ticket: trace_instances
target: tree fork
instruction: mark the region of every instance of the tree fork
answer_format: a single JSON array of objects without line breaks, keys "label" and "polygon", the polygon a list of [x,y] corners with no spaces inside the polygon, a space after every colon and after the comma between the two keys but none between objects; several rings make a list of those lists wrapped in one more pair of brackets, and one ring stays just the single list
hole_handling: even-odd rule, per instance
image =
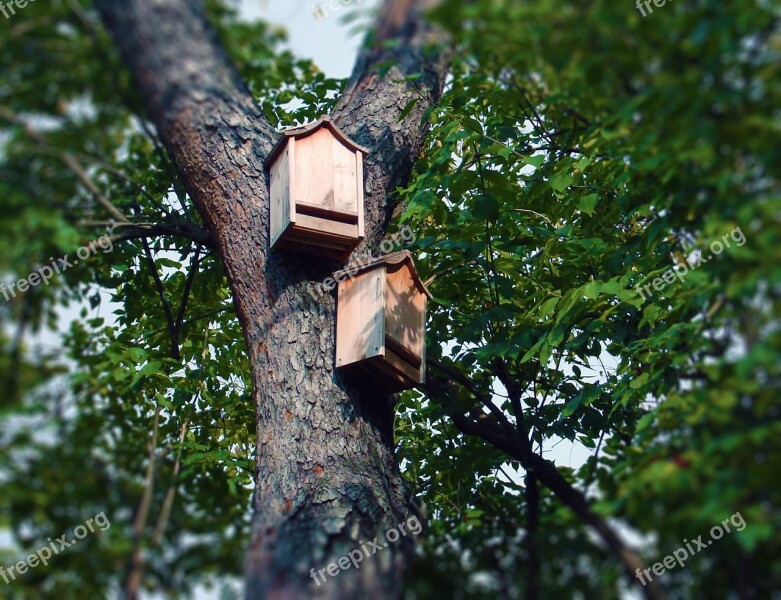
[{"label": "tree fork", "polygon": [[[383,598],[396,597],[413,542],[408,536],[352,569],[318,586],[309,575],[383,533],[415,512],[393,453],[393,400],[334,372],[334,299],[329,296],[317,303],[305,292],[308,281],[320,281],[338,266],[313,257],[268,251],[268,181],[262,165],[277,137],[221,48],[199,2],[192,0],[96,0],[96,5],[163,141],[208,229],[226,271],[248,349],[258,418],[258,454],[253,538],[247,561],[247,596],[251,598]],[[442,34],[423,19],[423,12],[434,4],[431,0],[390,0],[381,8],[377,31],[360,54],[345,95],[339,102],[333,118],[352,138],[373,150],[366,162],[366,249],[382,239],[393,210],[389,195],[407,181],[428,132],[420,120],[424,111],[440,98],[450,55]],[[405,107],[416,97],[417,105],[401,119]],[[404,77],[422,72],[413,87]],[[400,44],[382,44],[393,37]],[[379,66],[391,62],[386,73]]]}]

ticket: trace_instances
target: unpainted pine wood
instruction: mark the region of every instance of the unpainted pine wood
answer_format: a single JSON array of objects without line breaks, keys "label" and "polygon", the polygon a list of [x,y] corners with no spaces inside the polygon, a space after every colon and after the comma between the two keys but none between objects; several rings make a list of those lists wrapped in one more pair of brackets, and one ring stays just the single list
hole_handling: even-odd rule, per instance
[{"label": "unpainted pine wood", "polygon": [[366,380],[376,388],[383,389],[391,393],[395,393],[416,387],[418,382],[416,377],[411,378],[406,374],[404,369],[397,368],[383,356],[379,356],[368,359],[357,364],[356,374],[363,375]]},{"label": "unpainted pine wood", "polygon": [[296,225],[299,229],[303,228],[313,230],[315,233],[320,232],[325,235],[342,237],[351,240],[357,239],[357,226],[350,224],[340,222],[309,215],[297,213]]},{"label": "unpainted pine wood", "polygon": [[419,291],[414,280],[409,262],[404,262],[401,266],[388,273],[387,277],[385,318],[386,322],[386,335],[390,337],[407,351],[419,360],[423,358],[425,335],[424,325],[425,305],[425,295]]},{"label": "unpainted pine wood", "polygon": [[287,206],[289,211],[288,219],[290,223],[296,223],[296,203],[297,187],[295,179],[295,167],[297,160],[298,145],[296,138],[290,138],[286,149],[288,153],[288,184],[289,188],[288,195],[288,202]]},{"label": "unpainted pine wood", "polygon": [[419,369],[412,366],[402,357],[386,346],[384,361],[394,372],[401,382],[401,389],[406,389],[414,387],[420,383],[420,373]]},{"label": "unpainted pine wood", "polygon": [[[314,229],[301,227],[294,222],[286,231],[274,247],[312,255],[337,259],[344,263],[348,261],[350,255],[360,241],[357,237],[347,237]],[[353,229],[357,231],[357,225],[352,225]]]},{"label": "unpainted pine wood", "polygon": [[386,345],[386,351],[392,351],[410,365],[416,369],[420,367],[421,361],[421,357],[414,354],[409,350],[400,344],[391,336],[387,335],[386,331],[385,343]]},{"label": "unpainted pine wood", "polygon": [[356,154],[360,154],[347,147],[335,136],[332,140],[334,195],[334,209],[339,212],[354,213],[359,213],[356,181],[357,175]]},{"label": "unpainted pine wood", "polygon": [[296,204],[296,210],[298,214],[305,214],[332,220],[339,222],[357,224],[358,222],[358,213],[351,213],[332,211],[308,204],[300,202]]},{"label": "unpainted pine wood", "polygon": [[356,165],[357,204],[358,208],[358,235],[361,240],[365,238],[364,217],[365,213],[364,202],[364,183],[363,160],[363,155],[360,151],[355,153]]},{"label": "unpainted pine wood", "polygon": [[289,144],[269,169],[270,175],[270,243],[272,247],[286,230],[290,223],[290,181],[289,158]]},{"label": "unpainted pine wood", "polygon": [[326,128],[322,128],[310,135],[296,140],[296,153],[294,169],[295,202],[300,202],[332,210],[334,209],[334,158],[333,149],[334,135]]},{"label": "unpainted pine wood", "polygon": [[289,241],[286,236],[277,243],[277,248],[303,254],[313,255],[324,258],[329,258],[344,261],[345,255],[350,253],[342,246],[338,246],[334,244],[323,244],[318,241],[318,245],[313,245],[307,239]]},{"label": "unpainted pine wood", "polygon": [[287,231],[282,239],[287,242],[294,244],[310,245],[317,255],[316,248],[331,248],[343,250],[351,246],[343,237],[330,235],[308,229],[300,229],[294,226]]},{"label": "unpainted pine wood", "polygon": [[384,342],[385,335],[384,325],[385,271],[382,267],[361,274],[354,279],[340,282],[338,288],[336,358],[338,368],[375,356],[382,355],[385,349]]}]

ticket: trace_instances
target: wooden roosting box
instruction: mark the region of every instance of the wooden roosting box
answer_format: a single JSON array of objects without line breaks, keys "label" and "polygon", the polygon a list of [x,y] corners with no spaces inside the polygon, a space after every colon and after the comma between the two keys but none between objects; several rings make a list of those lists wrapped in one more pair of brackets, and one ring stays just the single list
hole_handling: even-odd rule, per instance
[{"label": "wooden roosting box", "polygon": [[364,236],[364,200],[363,157],[369,150],[354,143],[341,132],[327,115],[307,126],[285,130],[282,138],[276,145],[264,163],[270,174],[270,246],[346,260]]},{"label": "wooden roosting box", "polygon": [[430,294],[417,275],[411,255],[407,250],[388,255],[355,268],[346,269],[334,275],[338,282],[336,349],[336,367],[359,370],[370,376],[377,385],[393,392],[415,387],[425,382],[425,319],[427,298]]}]

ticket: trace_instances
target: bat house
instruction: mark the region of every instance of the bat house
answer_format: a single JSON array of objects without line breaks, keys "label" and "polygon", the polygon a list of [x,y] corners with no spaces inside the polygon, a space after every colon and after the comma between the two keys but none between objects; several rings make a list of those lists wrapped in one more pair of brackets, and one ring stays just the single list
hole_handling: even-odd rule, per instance
[{"label": "bat house", "polygon": [[418,277],[411,255],[407,250],[387,255],[355,268],[348,268],[333,275],[338,282],[336,340],[336,368],[353,370],[369,376],[373,382],[389,391],[394,392],[416,387],[425,382],[425,330],[426,302],[431,295]]},{"label": "bat house", "polygon": [[364,191],[363,160],[368,150],[353,142],[341,132],[327,115],[310,125],[285,130],[264,164],[270,174],[270,243],[272,247],[346,260],[364,236]]}]

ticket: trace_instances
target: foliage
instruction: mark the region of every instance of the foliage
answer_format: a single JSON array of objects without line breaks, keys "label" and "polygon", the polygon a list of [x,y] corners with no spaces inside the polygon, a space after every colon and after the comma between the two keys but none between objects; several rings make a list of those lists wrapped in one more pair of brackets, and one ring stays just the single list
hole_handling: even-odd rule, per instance
[{"label": "foliage", "polygon": [[[454,35],[459,48],[445,97],[427,116],[433,128],[413,181],[398,196],[407,203],[402,219],[418,231],[419,268],[433,280],[428,353],[475,382],[515,424],[522,421],[536,448],[550,458],[561,439],[591,456],[579,469],[557,464],[573,486],[587,491],[602,514],[642,535],[642,556],[648,566],[739,510],[748,525],[661,579],[672,597],[768,597],[781,586],[779,515],[779,247],[780,92],[778,10],[766,2],[670,2],[644,19],[631,3],[479,0],[447,3],[435,15]],[[118,589],[137,537],[148,555],[145,587],[167,597],[188,597],[196,585],[240,575],[248,530],[255,428],[246,355],[225,276],[215,251],[184,238],[164,237],[153,242],[121,241],[42,286],[0,305],[0,371],[5,391],[0,406],[0,528],[11,528],[18,548],[29,550],[104,510],[113,527],[1,590],[15,598],[103,597]],[[72,167],[74,158],[105,196],[134,221],[173,224],[198,218],[101,26],[87,6],[65,0],[32,4],[4,24],[0,71],[0,188],[3,281],[14,281],[107,232],[108,216]],[[404,395],[396,420],[399,451],[410,484],[429,507],[430,527],[408,597],[524,598],[533,540],[539,548],[541,597],[618,598],[622,593],[618,566],[559,499],[541,487],[538,535],[531,541],[526,528],[532,519],[524,470],[493,446],[457,431],[448,414],[484,408],[463,388],[448,406],[418,392]],[[278,127],[306,122],[329,110],[342,85],[286,50],[284,33],[261,23],[240,23],[230,7],[215,1],[207,4],[222,41],[269,120]],[[746,239],[644,299],[634,288],[662,275],[692,247],[704,248],[739,227]],[[152,440],[155,472],[150,515],[136,537],[132,531],[147,488]],[[522,411],[515,411],[498,376],[503,366],[523,392]],[[32,343],[65,322],[61,345]],[[19,552],[0,552],[0,565],[10,565]],[[171,492],[174,504],[169,521],[164,508]]]},{"label": "foliage", "polygon": [[[562,438],[588,451],[591,457],[569,476],[579,489],[590,489],[601,513],[630,525],[647,540],[641,553],[648,566],[739,510],[749,525],[662,579],[671,597],[767,597],[780,586],[778,539],[779,407],[780,181],[779,11],[764,2],[672,2],[643,19],[630,3],[594,1],[576,3],[487,1],[445,4],[437,15],[456,35],[460,50],[446,97],[430,116],[434,128],[415,180],[401,194],[408,203],[403,219],[419,229],[418,248],[436,300],[430,313],[429,348],[486,390],[514,423],[519,421],[498,379],[500,361],[524,390],[522,417],[536,447],[548,457]],[[410,481],[430,505],[434,533],[418,597],[446,588],[454,598],[524,597],[524,489],[508,457],[460,435],[444,415],[452,409],[411,393],[400,419],[401,453],[410,465]],[[580,525],[564,520],[560,502],[549,495],[542,502],[542,597],[616,597],[616,574]],[[635,288],[662,275],[696,247],[705,251],[726,234],[731,247],[644,299]],[[462,413],[479,404],[466,391],[454,408]],[[464,548],[471,558],[467,569],[454,566]]]}]

